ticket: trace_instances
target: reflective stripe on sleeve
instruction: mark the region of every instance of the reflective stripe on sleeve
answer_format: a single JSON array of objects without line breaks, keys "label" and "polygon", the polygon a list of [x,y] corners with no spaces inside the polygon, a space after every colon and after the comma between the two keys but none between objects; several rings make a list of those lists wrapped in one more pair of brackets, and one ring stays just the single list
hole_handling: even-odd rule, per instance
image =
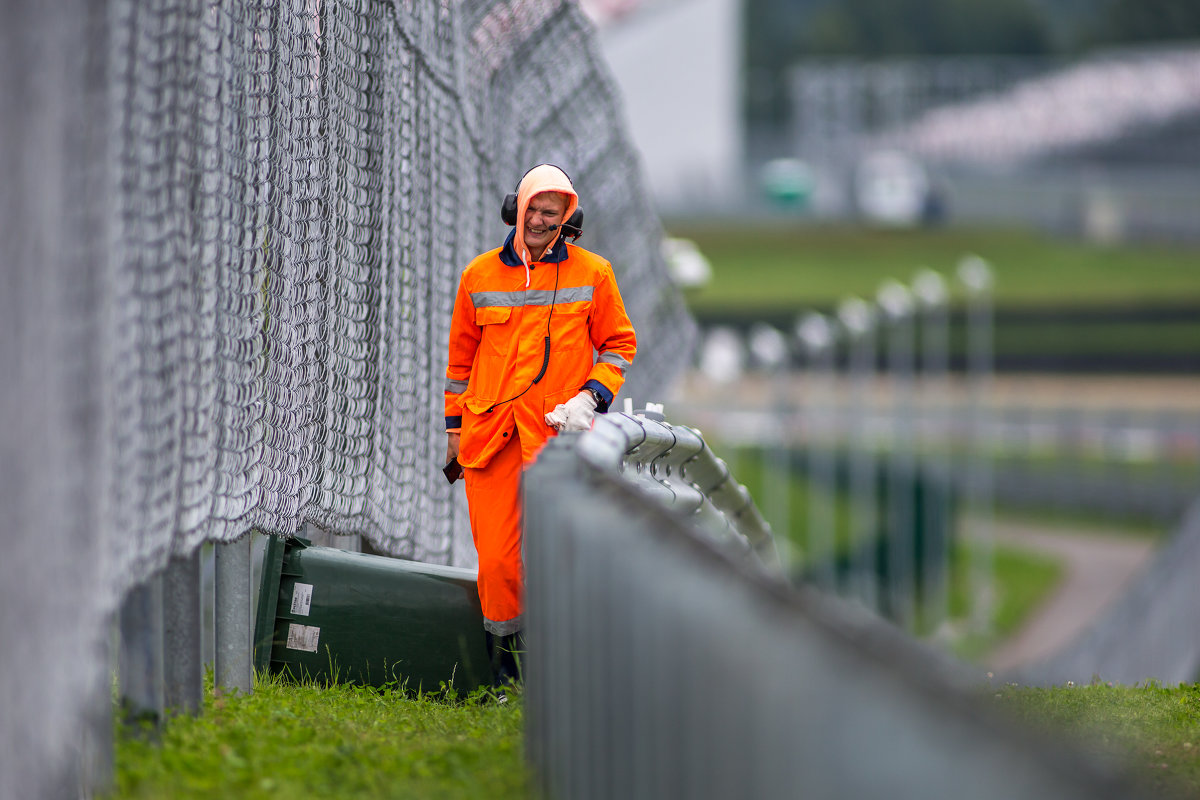
[{"label": "reflective stripe on sleeve", "polygon": [[460,394],[468,389],[468,381],[464,380],[455,380],[447,379],[445,386],[445,392],[452,394]]},{"label": "reflective stripe on sleeve", "polygon": [[605,363],[612,364],[618,367],[623,376],[630,365],[630,362],[617,354],[609,352],[602,352],[597,359],[597,363]]}]

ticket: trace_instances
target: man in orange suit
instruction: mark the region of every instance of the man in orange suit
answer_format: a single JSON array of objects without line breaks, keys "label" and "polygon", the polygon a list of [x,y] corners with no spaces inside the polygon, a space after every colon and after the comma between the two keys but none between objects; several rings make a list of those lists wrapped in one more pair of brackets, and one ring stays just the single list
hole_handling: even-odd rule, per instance
[{"label": "man in orange suit", "polygon": [[450,328],[445,404],[448,463],[458,460],[465,482],[472,532],[479,559],[478,585],[488,643],[498,684],[517,679],[514,653],[522,651],[523,576],[520,484],[522,471],[555,432],[589,430],[595,413],[607,412],[636,353],[636,339],[609,262],[569,242],[583,231],[578,197],[568,176],[558,167],[544,163],[528,171],[502,205],[502,219],[514,228],[502,246],[477,256],[461,275]]}]

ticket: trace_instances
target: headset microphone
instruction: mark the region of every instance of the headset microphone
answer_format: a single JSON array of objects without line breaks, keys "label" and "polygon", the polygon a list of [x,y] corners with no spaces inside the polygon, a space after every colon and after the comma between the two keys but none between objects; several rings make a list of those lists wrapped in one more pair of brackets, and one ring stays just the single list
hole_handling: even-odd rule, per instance
[{"label": "headset microphone", "polygon": [[568,220],[562,223],[548,226],[548,231],[552,232],[562,227],[565,236],[571,238],[573,241],[578,239],[582,234],[583,213],[581,209],[577,209]]},{"label": "headset microphone", "polygon": [[[551,226],[548,230],[553,231],[560,227],[564,228],[564,235],[574,240],[578,240],[581,236],[583,231],[583,214],[582,209],[577,207],[576,211],[572,214],[570,218],[560,225]],[[501,219],[508,226],[516,226],[517,218],[517,191],[515,191],[506,195],[501,206]],[[562,169],[564,174],[570,183],[570,176]],[[519,191],[520,183],[519,181],[516,189]]]}]

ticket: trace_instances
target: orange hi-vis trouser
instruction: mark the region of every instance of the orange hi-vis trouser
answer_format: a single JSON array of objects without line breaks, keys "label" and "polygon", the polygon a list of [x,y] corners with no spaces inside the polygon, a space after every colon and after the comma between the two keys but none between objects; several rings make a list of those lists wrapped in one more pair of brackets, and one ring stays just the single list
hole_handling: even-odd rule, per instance
[{"label": "orange hi-vis trouser", "polygon": [[508,635],[521,629],[524,585],[521,526],[521,479],[523,464],[521,444],[515,427],[508,442],[483,468],[463,468],[472,534],[478,556],[478,590],[486,630],[496,635]]}]

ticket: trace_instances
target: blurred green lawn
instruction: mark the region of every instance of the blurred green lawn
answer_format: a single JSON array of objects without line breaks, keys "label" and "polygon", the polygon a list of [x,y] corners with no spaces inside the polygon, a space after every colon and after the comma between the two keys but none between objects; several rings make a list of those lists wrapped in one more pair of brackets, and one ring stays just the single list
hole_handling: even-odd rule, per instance
[{"label": "blurred green lawn", "polygon": [[668,235],[694,240],[713,266],[713,279],[705,288],[689,291],[688,300],[693,311],[780,311],[801,307],[828,310],[850,294],[872,299],[882,281],[890,278],[908,283],[919,269],[929,268],[952,280],[958,263],[967,253],[983,257],[994,268],[997,306],[1036,307],[1102,307],[1148,305],[1200,307],[1200,247],[1157,245],[1099,246],[1024,230],[957,228],[897,230],[800,223],[745,226],[677,223],[668,227]]}]

